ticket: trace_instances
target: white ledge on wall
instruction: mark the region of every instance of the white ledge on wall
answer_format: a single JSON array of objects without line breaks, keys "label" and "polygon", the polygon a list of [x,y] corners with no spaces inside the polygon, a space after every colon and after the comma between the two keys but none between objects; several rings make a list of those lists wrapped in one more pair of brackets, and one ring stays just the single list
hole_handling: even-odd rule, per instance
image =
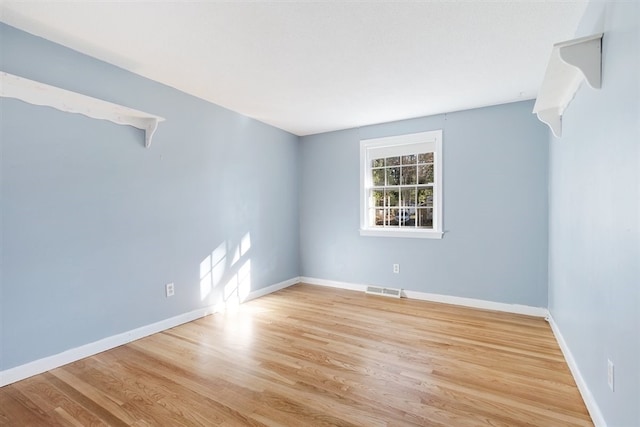
[{"label": "white ledge on wall", "polygon": [[117,124],[132,126],[145,131],[145,147],[149,147],[154,133],[157,128],[159,122],[164,121],[164,118],[99,99],[24,78],[0,71],[0,96],[18,99],[28,103],[40,106],[49,106],[65,112],[78,113],[96,119],[107,120]]},{"label": "white ledge on wall", "polygon": [[584,79],[593,88],[597,89],[601,88],[601,54],[603,33],[560,43],[555,44],[547,68],[533,111],[539,119],[550,127],[556,137],[560,137],[562,132],[562,116],[565,110],[574,97]]}]

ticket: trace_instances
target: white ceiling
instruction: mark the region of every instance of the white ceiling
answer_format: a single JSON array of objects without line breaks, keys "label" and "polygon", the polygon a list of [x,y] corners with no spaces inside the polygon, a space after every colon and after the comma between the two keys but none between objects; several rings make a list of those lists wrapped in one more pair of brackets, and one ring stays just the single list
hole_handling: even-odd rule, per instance
[{"label": "white ceiling", "polygon": [[298,135],[303,135],[535,98],[543,77],[553,43],[573,38],[587,4],[586,0],[570,1],[348,1],[213,2],[201,1],[33,1],[2,1],[0,20],[6,23]]}]

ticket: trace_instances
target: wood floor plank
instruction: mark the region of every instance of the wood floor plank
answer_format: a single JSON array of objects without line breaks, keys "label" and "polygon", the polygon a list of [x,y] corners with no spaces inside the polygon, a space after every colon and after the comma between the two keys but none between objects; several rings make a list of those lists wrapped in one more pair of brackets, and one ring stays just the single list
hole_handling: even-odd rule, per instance
[{"label": "wood floor plank", "polygon": [[46,376],[36,376],[20,382],[15,385],[18,390],[31,400],[39,407],[56,419],[62,419],[61,424],[65,424],[78,425],[86,427],[91,426],[107,426],[100,419],[66,395],[49,381],[45,380]]},{"label": "wood floor plank", "polygon": [[351,291],[299,284],[240,306],[236,311],[208,316],[11,385],[0,388],[0,426],[204,426],[458,426],[462,427],[489,426],[593,426],[549,325],[540,318],[414,300],[385,298]]},{"label": "wood floor plank", "polygon": [[[114,401],[114,396],[105,396],[101,392],[91,385],[86,383],[66,371],[71,365],[67,365],[41,375],[44,379],[63,392],[71,399],[95,415],[109,426],[127,426],[135,421],[121,409],[121,402]],[[79,364],[92,361],[84,360],[74,363]]]},{"label": "wood floor plank", "polygon": [[[66,425],[61,423],[19,391],[17,388],[9,386],[1,389],[3,391],[0,397],[0,402],[3,411],[6,416],[8,426],[14,425],[27,427],[32,426],[47,426],[56,427]],[[3,417],[3,423],[5,418]]]}]

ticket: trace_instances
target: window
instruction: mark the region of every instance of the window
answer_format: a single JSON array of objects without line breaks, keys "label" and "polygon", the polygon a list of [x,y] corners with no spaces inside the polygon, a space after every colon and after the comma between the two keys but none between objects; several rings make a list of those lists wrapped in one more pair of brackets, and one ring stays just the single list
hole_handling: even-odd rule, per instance
[{"label": "window", "polygon": [[372,236],[442,238],[442,131],[438,130],[399,136],[364,140],[360,141],[361,181],[361,220],[360,235]]}]

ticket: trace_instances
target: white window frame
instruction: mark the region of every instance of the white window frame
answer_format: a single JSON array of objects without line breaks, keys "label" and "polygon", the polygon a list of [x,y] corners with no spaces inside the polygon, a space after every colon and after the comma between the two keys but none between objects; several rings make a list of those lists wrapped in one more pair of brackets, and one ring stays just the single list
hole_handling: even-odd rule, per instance
[{"label": "white window frame", "polygon": [[[443,235],[443,179],[442,130],[430,131],[389,137],[361,140],[360,145],[360,235],[365,236],[421,238],[442,239]],[[433,212],[433,225],[431,229],[404,227],[385,228],[377,226],[370,226],[369,210],[369,191],[372,186],[372,180],[371,165],[374,158],[397,156],[412,154],[416,152],[434,152]]]}]

